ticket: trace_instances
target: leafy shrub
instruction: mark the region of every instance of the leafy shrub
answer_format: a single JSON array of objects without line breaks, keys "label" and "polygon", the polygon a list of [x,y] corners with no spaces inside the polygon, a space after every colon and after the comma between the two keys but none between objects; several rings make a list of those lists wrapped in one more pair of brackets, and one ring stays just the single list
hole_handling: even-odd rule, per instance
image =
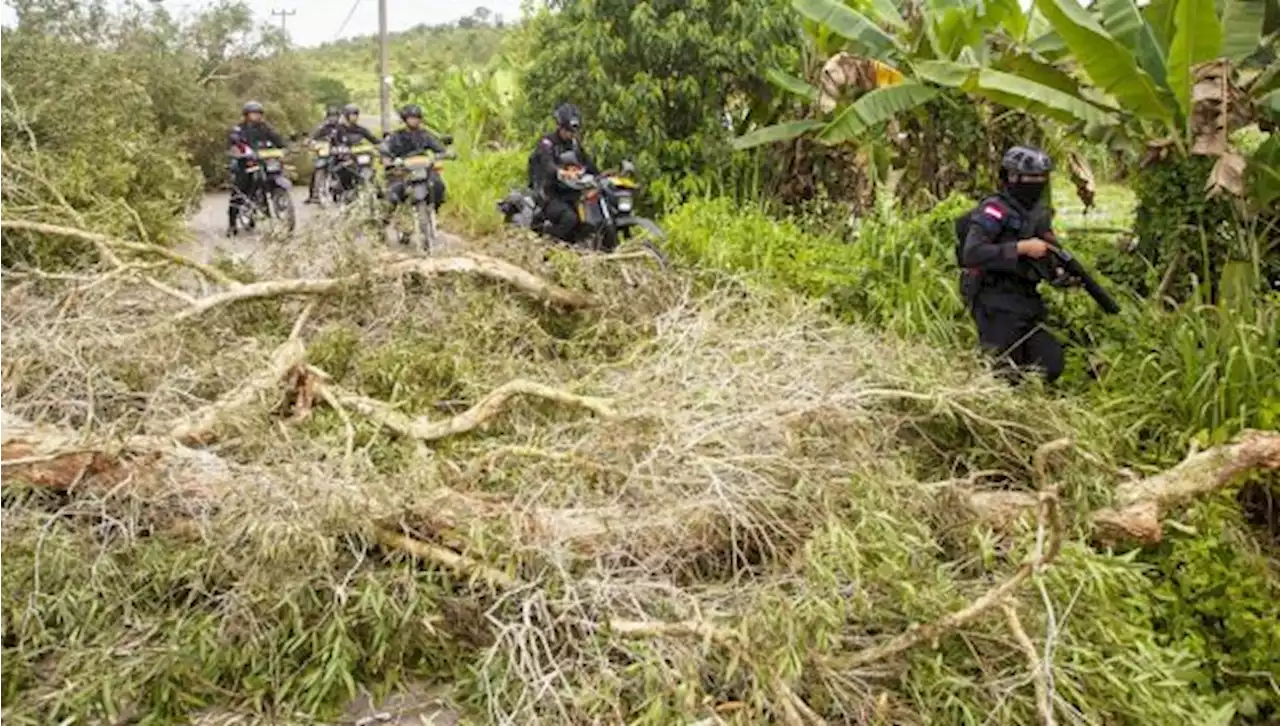
[{"label": "leafy shrub", "polygon": [[1156,585],[1152,594],[1154,625],[1163,642],[1194,655],[1202,664],[1192,683],[1199,692],[1211,694],[1233,705],[1237,713],[1249,723],[1273,723],[1280,715],[1280,696],[1274,680],[1280,669],[1280,585],[1274,577],[1268,577],[1268,564],[1245,534],[1240,512],[1226,493],[1193,506],[1184,519],[1195,530],[1195,535],[1173,534],[1154,551],[1143,555],[1153,570]]},{"label": "leafy shrub", "polygon": [[594,2],[557,2],[528,21],[521,40],[530,59],[519,84],[522,90],[521,124],[528,134],[546,133],[550,114],[559,103],[572,101],[582,109],[590,144],[603,160],[613,162],[630,157],[651,181],[650,200],[660,204],[676,200],[704,187],[708,180],[753,173],[751,163],[734,162],[728,144],[736,125],[745,124],[751,114],[771,114],[770,99],[778,94],[764,79],[764,71],[772,66],[789,67],[798,60],[798,52],[791,43],[795,30],[788,3],[777,0],[727,0],[684,3],[601,0]]},{"label": "leafy shrub", "polygon": [[696,264],[753,274],[827,302],[833,312],[846,319],[864,319],[905,335],[932,334],[942,341],[956,342],[967,339],[967,316],[958,293],[954,263],[954,219],[972,204],[958,195],[937,206],[931,213],[906,220],[868,220],[858,229],[855,242],[806,233],[795,221],[776,221],[758,207],[745,207],[724,198],[687,203],[665,219],[673,251]]}]

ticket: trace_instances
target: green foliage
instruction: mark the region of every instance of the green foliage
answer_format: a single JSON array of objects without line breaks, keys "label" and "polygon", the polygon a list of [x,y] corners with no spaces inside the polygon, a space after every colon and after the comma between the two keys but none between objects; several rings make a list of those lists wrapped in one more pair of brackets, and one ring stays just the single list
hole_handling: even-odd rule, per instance
[{"label": "green foliage", "polygon": [[[392,683],[415,674],[436,678],[449,667],[442,657],[451,647],[433,627],[442,583],[408,563],[378,568],[368,545],[353,539],[344,546],[316,547],[316,540],[294,530],[253,531],[250,521],[242,520],[238,550],[193,545],[168,532],[158,536],[128,536],[103,521],[104,538],[94,541],[92,525],[69,517],[40,517],[24,510],[22,527],[43,526],[43,536],[25,541],[15,530],[4,537],[3,672],[6,722],[26,724],[119,722],[125,715],[148,714],[152,723],[179,723],[201,708],[214,703],[267,713],[283,706],[290,717],[297,708],[335,714],[343,701],[354,696],[357,682]],[[103,513],[138,506],[122,498],[103,502]],[[6,518],[15,512],[6,501]]]},{"label": "green foliage", "polygon": [[1274,577],[1267,577],[1269,564],[1245,534],[1239,509],[1227,493],[1193,506],[1183,520],[1196,534],[1172,534],[1156,549],[1142,557],[1152,568],[1156,585],[1153,594],[1152,622],[1162,641],[1193,656],[1203,664],[1192,682],[1198,692],[1229,703],[1247,723],[1271,723],[1280,716],[1280,694],[1274,680],[1280,669],[1280,586]]},{"label": "green foliage", "polygon": [[[455,70],[464,71],[488,67],[497,58],[508,31],[499,25],[467,23],[462,25],[419,26],[408,30],[389,34],[389,60],[397,85],[393,104],[408,102],[398,94],[438,85],[445,74]],[[372,35],[344,39],[293,52],[315,76],[326,79],[324,86],[314,85],[312,100],[319,105],[335,97],[334,91],[340,86],[346,95],[345,101],[357,102],[370,117],[375,117],[379,102],[377,67],[379,51],[377,37]],[[436,124],[438,119],[428,116],[427,124]]]},{"label": "green foliage", "polygon": [[[242,102],[251,96],[267,103],[272,121],[286,134],[309,123],[310,108],[302,70],[281,48],[277,37],[254,30],[251,13],[244,4],[224,2],[180,24],[159,5],[130,5],[112,14],[100,0],[22,0],[16,3],[17,26],[3,29],[4,99],[3,133],[5,213],[79,225],[110,233],[126,233],[164,242],[200,189],[198,166],[206,182],[220,182],[225,175],[226,130],[237,121]],[[30,235],[5,235],[6,265],[23,259],[41,264],[71,261],[85,250],[64,240],[41,241]]]},{"label": "green foliage", "polygon": [[1108,254],[1107,266],[1111,274],[1143,294],[1153,293],[1172,265],[1172,283],[1163,291],[1177,299],[1187,299],[1198,283],[1216,285],[1232,244],[1231,238],[1244,233],[1244,229],[1236,225],[1232,206],[1222,197],[1210,199],[1199,193],[1188,194],[1188,189],[1197,189],[1213,165],[1213,159],[1202,157],[1181,158],[1171,157],[1143,169],[1132,181],[1137,200],[1134,232],[1137,237],[1137,248],[1130,253],[1113,251]]},{"label": "green foliage", "polygon": [[758,208],[744,208],[726,199],[690,202],[663,220],[669,230],[671,251],[691,262],[736,272],[749,272],[762,279],[823,300],[834,313],[848,320],[865,320],[904,335],[927,335],[952,344],[969,339],[961,325],[967,316],[958,294],[954,269],[954,221],[971,203],[956,196],[937,206],[931,213],[905,221],[867,221],[858,229],[855,241],[846,243],[835,237],[808,234],[794,221],[775,221]]},{"label": "green foliage", "polygon": [[463,147],[463,157],[459,163],[447,163],[444,174],[448,187],[448,201],[442,208],[442,216],[449,229],[469,237],[497,233],[503,226],[503,219],[495,205],[509,190],[526,187],[526,152],[519,149],[479,154],[472,152]]},{"label": "green foliage", "polygon": [[749,164],[733,164],[729,142],[734,133],[754,122],[770,120],[779,91],[764,78],[767,68],[792,68],[798,55],[789,42],[795,30],[783,0],[699,0],[685,4],[651,1],[597,0],[559,3],[529,20],[521,41],[529,59],[522,76],[521,128],[530,136],[549,130],[551,112],[561,102],[574,102],[583,110],[589,146],[607,163],[633,158],[641,174],[650,179],[649,199],[671,202],[712,181],[732,187],[729,177],[754,174]]}]

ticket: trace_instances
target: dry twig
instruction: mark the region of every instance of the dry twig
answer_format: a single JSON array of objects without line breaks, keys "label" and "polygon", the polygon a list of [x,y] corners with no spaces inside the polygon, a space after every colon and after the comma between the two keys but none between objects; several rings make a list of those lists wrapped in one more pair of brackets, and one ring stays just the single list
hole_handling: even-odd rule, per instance
[{"label": "dry twig", "polygon": [[1017,643],[1027,659],[1035,690],[1037,706],[1043,726],[1055,726],[1056,722],[1046,673],[1047,669],[1042,663],[1033,643],[1022,626],[1015,607],[1007,602],[1002,604],[1007,623]]},{"label": "dry twig", "polygon": [[446,420],[433,420],[425,416],[411,418],[393,409],[389,404],[353,393],[328,383],[319,383],[318,389],[326,400],[333,398],[342,405],[382,424],[403,436],[429,442],[474,430],[501,413],[515,396],[532,396],[571,406],[586,408],[602,418],[613,418],[617,415],[607,399],[578,395],[527,380],[515,379],[495,389],[466,411]]}]

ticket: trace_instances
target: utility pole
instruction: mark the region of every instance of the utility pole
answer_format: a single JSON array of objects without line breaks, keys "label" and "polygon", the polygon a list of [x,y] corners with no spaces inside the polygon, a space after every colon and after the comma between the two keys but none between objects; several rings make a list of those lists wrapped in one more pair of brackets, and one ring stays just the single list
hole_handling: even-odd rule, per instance
[{"label": "utility pole", "polygon": [[391,129],[390,110],[390,82],[388,35],[387,0],[378,0],[379,26],[379,78],[380,100],[381,123],[383,134],[389,133]]},{"label": "utility pole", "polygon": [[287,38],[287,18],[297,14],[296,8],[295,10],[272,9],[271,15],[280,17],[280,25],[282,34]]}]

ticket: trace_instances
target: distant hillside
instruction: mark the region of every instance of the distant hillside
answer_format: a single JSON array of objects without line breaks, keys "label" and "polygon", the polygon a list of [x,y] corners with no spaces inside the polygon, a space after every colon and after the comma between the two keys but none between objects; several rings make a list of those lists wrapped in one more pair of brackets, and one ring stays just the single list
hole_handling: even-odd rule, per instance
[{"label": "distant hillside", "polygon": [[[465,69],[486,67],[497,54],[510,27],[482,21],[490,19],[485,15],[479,19],[473,16],[452,24],[433,26],[422,25],[390,35],[390,69],[393,76],[433,77],[452,67]],[[378,43],[375,35],[346,39],[296,51],[313,74],[312,83],[313,96],[324,103],[342,103],[353,101],[371,110],[377,106]],[[476,13],[488,12],[481,8]]]}]

